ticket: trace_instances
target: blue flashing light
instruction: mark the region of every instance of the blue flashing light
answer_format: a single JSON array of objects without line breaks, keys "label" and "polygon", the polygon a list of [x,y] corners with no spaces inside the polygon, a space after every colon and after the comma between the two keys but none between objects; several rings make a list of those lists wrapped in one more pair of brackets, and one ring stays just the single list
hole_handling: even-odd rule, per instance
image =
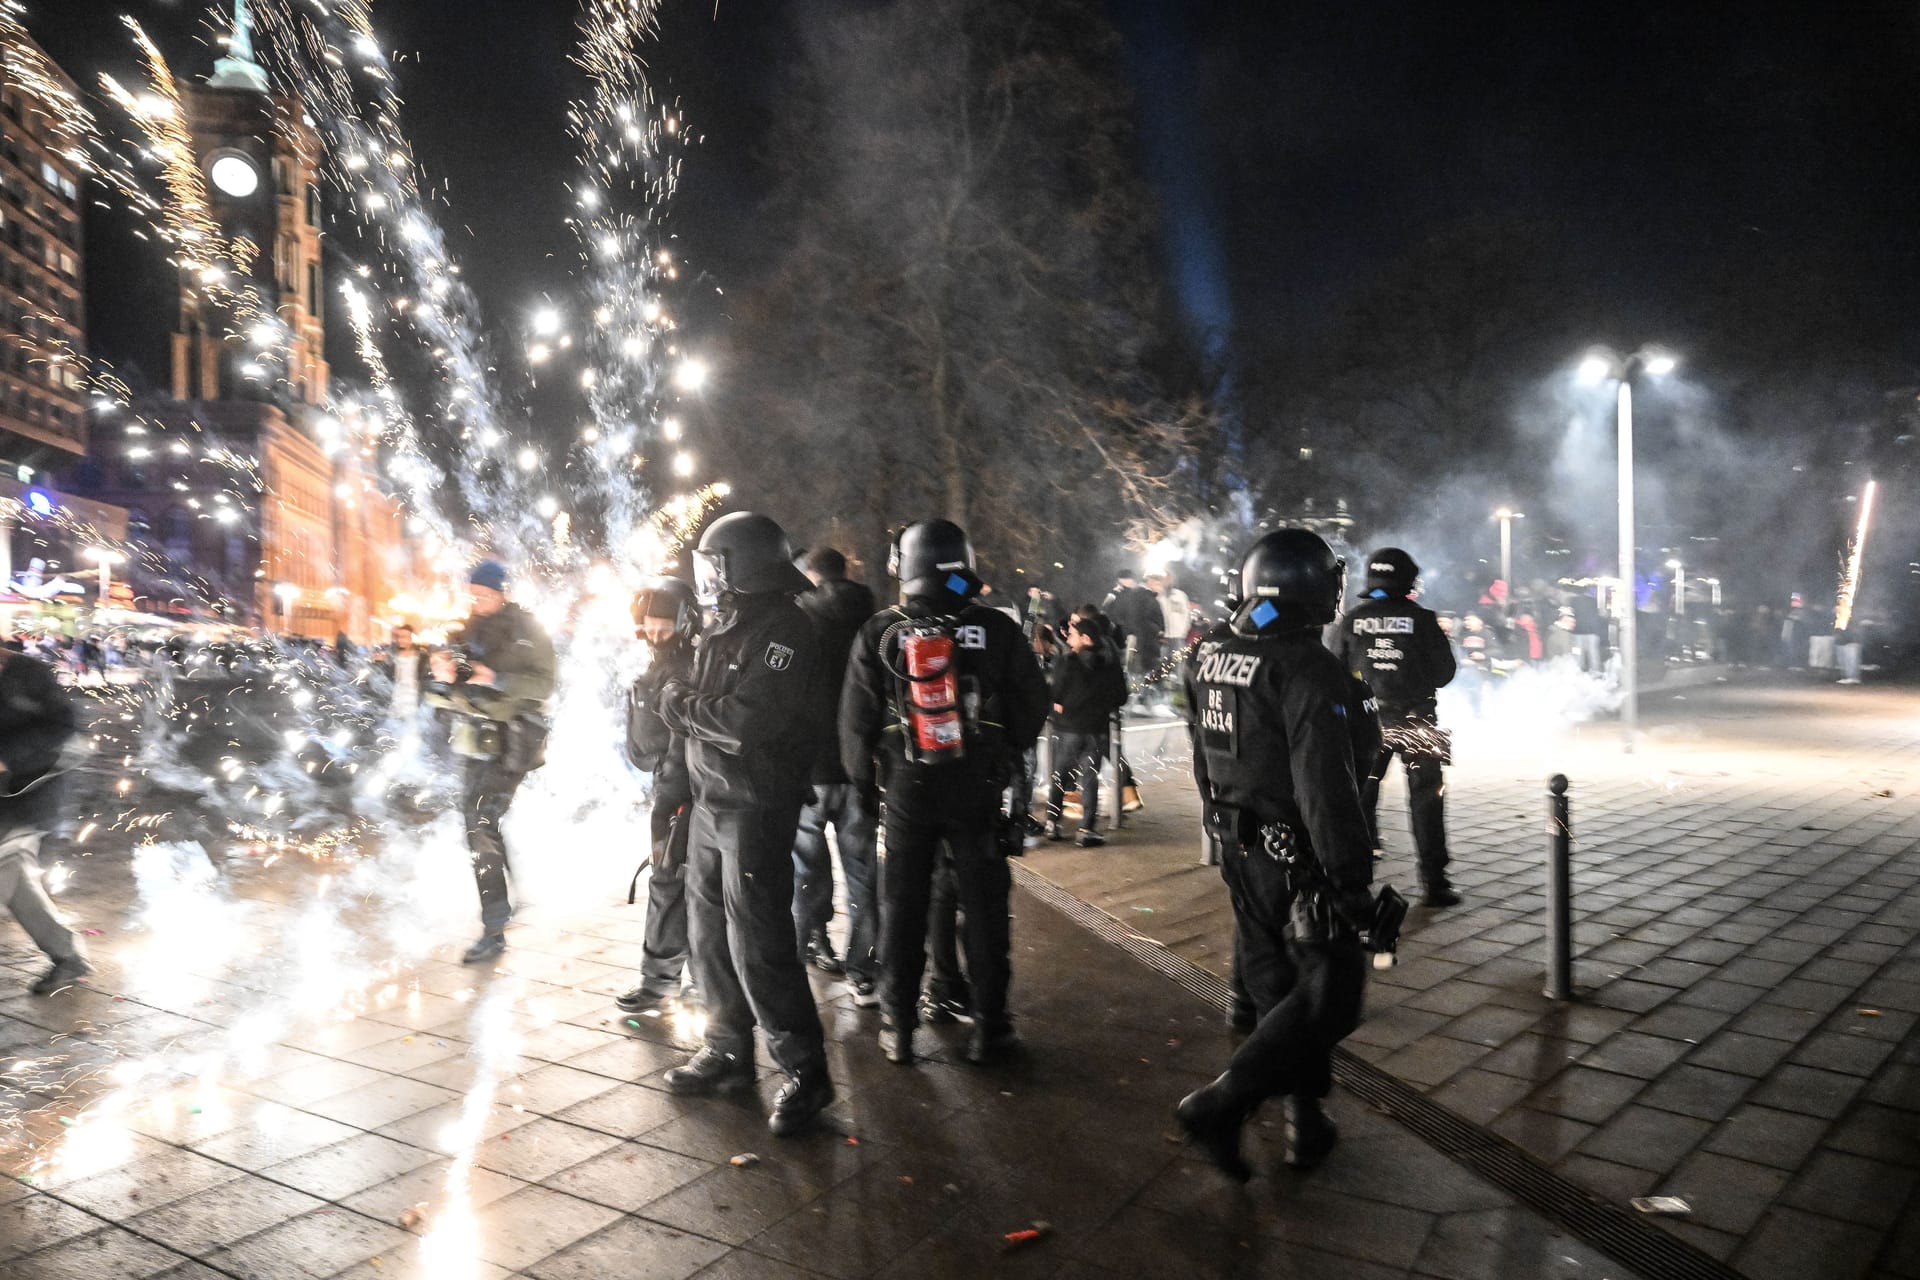
[{"label": "blue flashing light", "polygon": [[29,508],[38,515],[42,517],[52,517],[56,506],[49,494],[39,489],[30,489],[26,495],[26,501]]}]

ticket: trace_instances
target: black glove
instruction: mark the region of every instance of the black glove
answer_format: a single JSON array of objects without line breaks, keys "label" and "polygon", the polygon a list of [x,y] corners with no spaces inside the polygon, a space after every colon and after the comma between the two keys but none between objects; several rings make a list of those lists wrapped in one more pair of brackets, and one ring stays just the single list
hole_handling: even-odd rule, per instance
[{"label": "black glove", "polygon": [[1364,932],[1371,927],[1375,913],[1374,896],[1365,886],[1329,891],[1328,900],[1337,916],[1345,923],[1357,931]]},{"label": "black glove", "polygon": [[654,709],[670,726],[683,718],[685,706],[694,696],[692,687],[677,679],[669,679],[661,684],[654,694]]}]

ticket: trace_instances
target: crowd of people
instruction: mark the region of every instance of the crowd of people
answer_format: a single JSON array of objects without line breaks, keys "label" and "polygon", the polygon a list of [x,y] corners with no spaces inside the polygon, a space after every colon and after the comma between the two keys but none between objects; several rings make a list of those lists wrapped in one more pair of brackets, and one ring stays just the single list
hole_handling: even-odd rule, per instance
[{"label": "crowd of people", "polygon": [[[1244,1179],[1240,1129],[1262,1100],[1284,1099],[1288,1163],[1305,1168],[1321,1160],[1337,1136],[1323,1110],[1332,1048],[1358,1021],[1367,949],[1391,949],[1405,900],[1372,889],[1380,782],[1397,756],[1405,770],[1422,903],[1441,910],[1461,901],[1448,876],[1443,772],[1451,756],[1436,697],[1461,672],[1486,672],[1508,646],[1598,669],[1605,626],[1591,596],[1570,595],[1543,637],[1530,604],[1445,619],[1414,600],[1420,567],[1397,547],[1372,553],[1356,600],[1346,601],[1345,563],[1313,532],[1287,528],[1262,536],[1244,555],[1222,619],[1208,620],[1165,576],[1122,573],[1104,601],[1067,610],[1039,588],[1006,606],[979,577],[966,532],[946,520],[919,521],[898,534],[889,568],[898,597],[881,603],[828,546],[800,554],[772,518],[744,511],[713,520],[693,553],[694,581],[651,579],[631,602],[636,639],[650,659],[626,695],[625,759],[651,790],[645,861],[628,890],[634,902],[646,877],[646,933],[637,984],[615,1002],[627,1013],[698,1009],[703,1043],[664,1083],[682,1095],[751,1093],[757,1032],[785,1079],[768,1122],[777,1135],[801,1131],[835,1098],[807,966],[840,975],[857,1008],[877,1010],[876,1044],[890,1062],[911,1066],[923,1022],[970,1022],[965,1058],[985,1067],[1021,1050],[1011,1008],[1010,857],[1043,840],[1101,846],[1100,784],[1123,709],[1186,716],[1205,828],[1235,912],[1233,1025],[1247,1037],[1219,1079],[1179,1103],[1178,1123],[1225,1173]],[[505,820],[523,780],[543,764],[559,665],[551,638],[514,595],[509,567],[484,559],[469,572],[469,617],[445,645],[422,647],[403,628],[376,661],[396,716],[432,723],[435,755],[455,767],[480,909],[480,932],[461,959],[479,965],[503,955],[516,902]],[[37,862],[39,844],[58,817],[61,749],[76,723],[49,663],[15,647],[0,649],[0,896],[52,962],[33,991],[48,995],[90,973],[78,939],[48,903]],[[1780,632],[1783,651],[1804,629],[1810,663],[1823,657],[1819,617],[1796,606]],[[844,952],[831,939],[837,863],[847,911]],[[1122,808],[1140,803],[1123,757],[1114,761]]]},{"label": "crowd of people", "polygon": [[[943,519],[918,522],[899,533],[889,568],[899,596],[886,605],[848,578],[845,556],[828,547],[800,555],[770,518],[743,511],[713,522],[694,553],[695,582],[651,581],[632,601],[635,632],[652,659],[628,695],[627,760],[652,780],[646,922],[640,982],[616,1002],[630,1014],[694,1005],[704,1015],[701,1046],[663,1081],[687,1095],[750,1093],[755,1081],[756,1034],[785,1079],[768,1121],[776,1135],[802,1130],[835,1098],[807,966],[839,974],[856,1008],[877,1009],[877,1046],[890,1062],[911,1066],[923,1022],[968,1021],[967,1061],[987,1066],[1021,1050],[1011,1008],[1010,857],[1034,839],[1064,838],[1068,794],[1078,791],[1079,844],[1099,845],[1099,774],[1118,711],[1160,676],[1164,657],[1184,658],[1198,781],[1237,913],[1236,980],[1248,1042],[1212,1093],[1181,1104],[1180,1121],[1229,1173],[1238,1171],[1238,1123],[1260,1097],[1286,1096],[1294,1163],[1317,1163],[1335,1136],[1317,1101],[1326,1091],[1328,1054],[1358,1011],[1355,959],[1379,920],[1370,885],[1375,841],[1366,784],[1398,752],[1412,769],[1423,744],[1382,739],[1367,686],[1320,642],[1342,596],[1324,564],[1304,604],[1278,564],[1298,548],[1251,552],[1232,618],[1193,638],[1190,606],[1123,575],[1106,602],[1057,613],[1041,592],[1024,609],[994,605],[963,530]],[[472,619],[458,644],[430,656],[420,701],[452,716],[451,751],[465,761],[463,802],[481,906],[481,933],[462,959],[483,964],[504,952],[513,903],[502,821],[520,782],[540,758],[537,706],[554,692],[553,649],[510,601],[506,566],[485,560],[471,574]],[[1430,714],[1436,670],[1405,671],[1389,704],[1401,722]],[[1444,840],[1421,850],[1427,903],[1448,906]],[[836,856],[848,914],[844,954],[831,941]],[[1041,734],[1050,740],[1044,822],[1032,815]],[[1249,850],[1293,867],[1279,882],[1249,869]],[[1311,937],[1287,921],[1295,903],[1308,903],[1320,925]],[[1338,704],[1338,738],[1302,731],[1327,709]],[[1311,649],[1312,679],[1291,684],[1294,657]],[[1418,804],[1438,822],[1437,796],[1422,791]],[[1225,663],[1219,649],[1251,646]]]}]

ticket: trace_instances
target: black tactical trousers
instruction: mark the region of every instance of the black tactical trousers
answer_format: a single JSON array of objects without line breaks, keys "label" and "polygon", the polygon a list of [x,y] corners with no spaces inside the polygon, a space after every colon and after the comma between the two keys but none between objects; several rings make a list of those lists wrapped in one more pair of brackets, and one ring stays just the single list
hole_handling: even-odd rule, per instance
[{"label": "black tactical trousers", "polygon": [[[1447,847],[1444,814],[1444,778],[1442,762],[1434,756],[1401,751],[1408,792],[1410,822],[1422,885],[1429,890],[1446,887],[1448,883],[1447,869],[1450,859]],[[1394,748],[1383,745],[1362,788],[1362,799],[1377,846],[1378,842],[1378,799],[1382,780],[1395,754]]]},{"label": "black tactical trousers", "polygon": [[651,836],[655,850],[664,842],[667,846],[664,860],[656,858],[648,880],[648,900],[641,972],[641,989],[652,995],[679,995],[689,952],[685,877],[691,821],[690,807],[676,822],[672,807],[656,804],[651,816]]},{"label": "black tactical trousers", "polygon": [[1341,930],[1330,940],[1300,943],[1291,935],[1290,918],[1295,899],[1280,863],[1263,852],[1228,848],[1221,867],[1234,907],[1240,974],[1260,1021],[1231,1059],[1227,1079],[1234,1101],[1250,1108],[1272,1096],[1324,1097],[1331,1088],[1331,1054],[1335,1045],[1358,1025],[1366,970],[1365,956],[1355,936]]},{"label": "black tactical trousers", "polygon": [[920,819],[887,809],[881,884],[880,994],[882,1011],[903,1029],[915,1026],[922,978],[925,971],[929,912],[937,861],[944,841],[951,857],[975,1025],[992,1035],[1011,1026],[1006,1006],[1010,974],[1009,870],[993,836],[998,815],[996,797],[965,816]]},{"label": "black tactical trousers", "polygon": [[932,885],[927,944],[929,970],[928,979],[928,994],[936,1000],[956,1000],[970,1005],[966,979],[961,967],[959,947],[958,889],[950,855],[943,849],[937,861]]},{"label": "black tactical trousers", "polygon": [[483,933],[501,933],[513,914],[508,886],[509,860],[501,824],[526,773],[505,768],[498,758],[468,757],[463,764],[463,815],[481,907]]},{"label": "black tactical trousers", "polygon": [[792,850],[800,806],[797,802],[778,808],[714,811],[697,802],[693,806],[686,878],[687,913],[692,970],[707,1012],[706,1043],[717,1050],[751,1060],[754,1025],[760,1026],[775,1064],[792,1077],[826,1073],[822,1028],[806,974],[795,948],[792,921],[793,877]]}]

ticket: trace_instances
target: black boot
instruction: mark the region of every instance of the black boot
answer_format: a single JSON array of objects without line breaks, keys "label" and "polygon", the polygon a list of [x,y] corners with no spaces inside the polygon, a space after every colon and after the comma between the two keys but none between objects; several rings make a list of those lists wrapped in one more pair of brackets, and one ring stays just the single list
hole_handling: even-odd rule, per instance
[{"label": "black boot", "polygon": [[1318,1099],[1289,1096],[1284,1101],[1285,1129],[1285,1163],[1290,1167],[1302,1170],[1312,1169],[1322,1162],[1338,1140],[1338,1129],[1324,1111]]},{"label": "black boot", "polygon": [[73,985],[92,972],[91,966],[82,956],[74,955],[56,959],[51,967],[30,989],[34,996],[48,996]]},{"label": "black boot", "polygon": [[804,1129],[833,1101],[836,1095],[830,1078],[823,1065],[801,1076],[790,1078],[778,1093],[768,1122],[770,1131],[777,1136],[790,1136]]},{"label": "black boot", "polygon": [[969,1037],[965,1053],[966,1061],[977,1066],[985,1066],[1018,1053],[1023,1047],[1023,1042],[1016,1031],[1010,1026],[992,1030],[976,1023]]},{"label": "black boot", "polygon": [[503,933],[490,932],[484,934],[465,951],[462,957],[462,964],[477,964],[499,957],[504,951],[506,946]]},{"label": "black boot", "polygon": [[752,1092],[756,1082],[752,1058],[727,1054],[711,1046],[703,1046],[687,1063],[666,1072],[663,1078],[669,1089],[676,1093],[691,1095],[716,1095]]},{"label": "black boot", "polygon": [[1426,888],[1423,895],[1423,904],[1430,908],[1444,908],[1458,905],[1463,899],[1445,880],[1431,882]]},{"label": "black boot", "polygon": [[1221,1172],[1237,1181],[1245,1183],[1252,1177],[1252,1171],[1240,1151],[1241,1132],[1247,1110],[1229,1097],[1224,1074],[1207,1086],[1188,1095],[1176,1108],[1176,1117],[1188,1140],[1198,1147]]},{"label": "black boot", "polygon": [[802,951],[802,959],[828,974],[840,974],[843,968],[842,962],[835,952],[826,930],[823,926],[810,932]]}]

